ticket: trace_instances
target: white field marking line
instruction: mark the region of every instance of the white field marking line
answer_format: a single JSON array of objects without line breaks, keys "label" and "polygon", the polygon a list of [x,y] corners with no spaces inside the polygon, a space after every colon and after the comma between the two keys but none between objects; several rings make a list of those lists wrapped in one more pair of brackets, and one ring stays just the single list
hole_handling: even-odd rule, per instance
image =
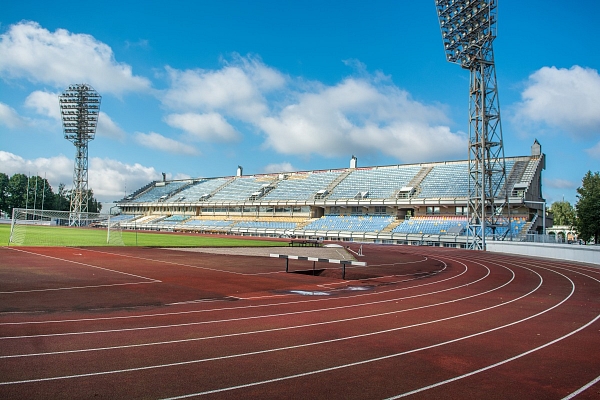
[{"label": "white field marking line", "polygon": [[[282,331],[312,327],[345,322],[385,316],[434,307],[453,303],[488,294],[509,285],[515,278],[514,271],[500,264],[497,265],[510,271],[512,276],[507,282],[495,288],[476,294],[452,300],[406,309],[368,315],[321,322],[315,323],[253,331],[242,332],[212,336],[183,339],[176,340],[127,345],[71,350],[52,352],[23,354],[0,356],[0,359],[38,356],[59,355],[75,353],[121,349],[151,346],[158,345],[175,344],[189,342],[233,337],[264,333],[268,333]],[[355,338],[363,336],[368,336],[388,332],[386,331],[380,331],[348,338]],[[541,281],[536,288],[526,295],[531,294],[541,286]],[[347,340],[344,338],[339,338],[333,341],[343,340]],[[449,317],[452,318],[457,318],[463,315]],[[306,346],[311,345],[318,343],[306,344]],[[403,328],[393,328],[396,329],[405,329]],[[519,299],[515,299],[510,302],[518,300]],[[503,305],[502,303],[496,306]]]},{"label": "white field marking line", "polygon": [[257,274],[252,274],[230,271],[199,266],[163,260],[159,260],[143,257],[127,255],[96,250],[87,250],[90,251],[106,254],[115,255],[123,257],[142,260],[146,261],[150,261],[158,263],[162,263],[190,268],[199,269],[227,274],[241,275],[246,276],[252,276]]},{"label": "white field marking line", "polygon": [[[180,399],[205,395],[240,389],[293,379],[341,369],[389,359],[420,351],[434,348],[461,341],[495,331],[518,324],[543,314],[559,306],[568,300],[574,292],[575,286],[573,282],[567,277],[563,275],[567,280],[571,281],[572,287],[571,293],[559,303],[541,312],[517,321],[501,326],[473,334],[432,345],[399,353],[384,356],[342,365],[282,377],[223,388],[194,393],[167,398],[166,400]],[[579,329],[538,348],[528,351],[527,353],[533,352],[563,339],[582,329]],[[594,323],[591,320],[587,325]],[[596,319],[600,318],[600,314],[597,318]]]},{"label": "white field marking line", "polygon": [[[371,267],[380,267],[393,266],[400,265],[415,264],[424,262],[428,260],[428,257],[419,254],[416,255],[420,255],[424,258],[421,260],[410,261],[404,262],[391,263],[377,264],[371,264],[366,268]],[[347,268],[363,268],[365,267],[350,266]]]},{"label": "white field marking line", "polygon": [[247,317],[217,320],[201,321],[175,324],[116,329],[92,331],[70,332],[47,334],[12,336],[0,337],[0,340],[46,337],[55,337],[93,334],[116,333],[123,332],[153,330],[156,329],[165,329],[221,323],[244,321],[279,317],[286,316],[324,312],[344,309],[348,309],[368,306],[427,296],[434,294],[455,290],[459,288],[469,286],[485,279],[490,275],[490,271],[488,267],[482,266],[488,271],[484,276],[474,281],[461,285],[436,291],[410,296],[348,305],[324,308],[298,311],[285,313],[270,314]]},{"label": "white field marking line", "polygon": [[[416,280],[423,279],[420,277],[409,279],[403,279],[390,281],[386,281],[385,279],[402,277],[409,276],[414,274],[400,274],[398,275],[389,275],[371,278],[360,279],[360,282],[367,282],[367,284],[371,281],[379,281],[383,284],[388,285],[392,285],[400,283],[410,282]],[[338,283],[334,282],[326,284],[317,285],[317,287],[326,288],[334,288],[337,286],[348,285],[348,283],[357,282],[352,280],[344,280]],[[432,277],[441,273],[443,269],[438,271],[434,271],[425,275],[428,277]],[[364,286],[364,284],[356,284],[351,286]]]},{"label": "white field marking line", "polygon": [[[133,368],[89,373],[44,378],[40,378],[17,381],[0,382],[0,386],[17,384],[69,379],[84,377],[105,375],[128,372],[132,372],[194,364],[264,354],[279,351],[291,350],[305,347],[331,343],[403,330],[415,327],[427,325],[436,323],[486,311],[517,301],[527,296],[536,291],[540,288],[544,280],[539,275],[540,281],[537,287],[528,293],[512,300],[482,309],[462,314],[431,321],[400,327],[342,338],[338,338],[319,342],[315,342],[278,348],[231,355],[163,364]],[[236,387],[220,389],[217,391],[224,391],[267,383],[334,370],[381,360],[440,346],[480,335],[486,332],[469,335],[446,342],[428,346],[419,349],[415,349],[400,353],[379,357],[375,359],[362,361],[353,363],[300,374]],[[501,327],[490,329],[489,332],[526,320],[536,315],[514,322]],[[212,391],[201,394],[214,393]],[[509,284],[509,281],[503,285]]]},{"label": "white field marking line", "polygon": [[[146,282],[140,282],[118,283],[112,284],[90,285],[83,286],[63,287],[58,288],[36,289],[25,290],[9,291],[1,291],[0,294],[9,294],[25,293],[42,292],[55,291],[70,290],[79,289],[96,288],[105,287],[124,286],[129,285],[152,284],[161,282],[159,281],[148,281],[150,282],[144,281]],[[0,313],[0,315],[3,314],[5,313]]]},{"label": "white field marking line", "polygon": [[146,277],[139,275],[124,272],[110,269],[103,267],[97,266],[90,264],[74,261],[52,256],[37,253],[23,250],[17,249],[11,247],[10,250],[17,251],[38,256],[52,259],[66,262],[102,270],[112,272],[119,274],[130,276],[147,280],[153,282],[158,283],[162,281],[151,278]]},{"label": "white field marking line", "polygon": [[592,386],[599,382],[600,382],[600,376],[599,376],[593,380],[576,391],[563,398],[562,400],[569,400],[580,394]]},{"label": "white field marking line", "polygon": [[[387,400],[396,399],[414,394],[453,382],[499,366],[530,354],[534,352],[554,344],[588,327],[600,318],[600,313],[597,316],[586,324],[575,330],[565,335],[545,344],[510,358],[471,372],[443,381],[389,398]],[[565,398],[571,398],[578,394],[589,387],[588,385],[592,385],[596,383],[600,377],[599,377]],[[563,276],[572,282],[572,290],[571,294],[575,291],[575,286],[572,280],[561,273],[546,267],[535,266],[555,273]],[[598,279],[578,271],[568,270],[571,272],[585,276],[600,283]],[[525,261],[521,264],[532,265],[531,261]],[[548,262],[543,264],[547,265],[549,264],[553,267],[555,266]]]},{"label": "white field marking line", "polygon": [[[239,307],[229,307],[210,309],[173,312],[122,316],[110,317],[87,318],[75,319],[57,320],[35,321],[9,322],[1,322],[0,326],[9,325],[43,324],[60,323],[86,322],[106,320],[114,320],[140,318],[147,318],[167,316],[190,314],[223,311],[229,311],[242,309],[265,308],[286,305],[295,305],[299,304],[319,302],[339,300],[339,298],[325,298],[287,302],[271,303],[259,305],[250,305]],[[366,293],[353,294],[353,298],[378,295],[418,288],[436,284],[455,279],[465,274],[468,269],[464,263],[460,263],[466,268],[457,275],[434,282],[411,286],[404,288],[399,288],[374,292]],[[437,260],[443,263],[446,264],[443,260]]]}]

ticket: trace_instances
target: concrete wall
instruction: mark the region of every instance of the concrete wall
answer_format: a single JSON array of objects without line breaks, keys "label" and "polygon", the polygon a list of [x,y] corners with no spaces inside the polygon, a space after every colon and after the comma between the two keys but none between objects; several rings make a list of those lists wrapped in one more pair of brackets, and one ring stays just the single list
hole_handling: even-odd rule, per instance
[{"label": "concrete wall", "polygon": [[521,242],[497,242],[487,241],[486,246],[488,251],[520,255],[550,258],[564,260],[589,263],[600,266],[600,246],[588,246],[580,245],[558,244],[533,243]]}]

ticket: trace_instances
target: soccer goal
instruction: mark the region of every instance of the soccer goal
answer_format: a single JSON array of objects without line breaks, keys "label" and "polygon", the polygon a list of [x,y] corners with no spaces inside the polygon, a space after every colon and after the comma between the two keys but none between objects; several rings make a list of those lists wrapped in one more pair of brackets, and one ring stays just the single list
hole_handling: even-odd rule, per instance
[{"label": "soccer goal", "polygon": [[124,246],[119,218],[107,214],[93,213],[79,213],[74,217],[70,211],[62,211],[14,208],[12,216],[9,245],[20,246]]}]

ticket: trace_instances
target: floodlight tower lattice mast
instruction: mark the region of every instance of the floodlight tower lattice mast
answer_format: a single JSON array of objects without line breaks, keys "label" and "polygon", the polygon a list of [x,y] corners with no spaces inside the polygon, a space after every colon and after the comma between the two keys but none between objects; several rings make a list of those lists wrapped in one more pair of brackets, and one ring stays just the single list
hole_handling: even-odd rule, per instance
[{"label": "floodlight tower lattice mast", "polygon": [[69,86],[59,97],[60,107],[65,139],[70,141],[76,146],[76,154],[74,166],[73,187],[71,195],[69,226],[80,226],[82,219],[86,217],[88,210],[89,195],[88,186],[88,142],[94,139],[100,108],[101,96],[90,86],[86,84],[75,84]]},{"label": "floodlight tower lattice mast", "polygon": [[[468,222],[467,231],[470,249],[485,250],[486,232],[502,238],[510,233],[510,211],[508,205],[508,191],[503,189],[506,179],[506,171],[496,76],[492,43],[496,36],[497,8],[497,0],[435,0],[447,60],[470,71],[469,106],[469,146],[468,171],[469,175]],[[507,216],[503,216],[504,207]]]}]

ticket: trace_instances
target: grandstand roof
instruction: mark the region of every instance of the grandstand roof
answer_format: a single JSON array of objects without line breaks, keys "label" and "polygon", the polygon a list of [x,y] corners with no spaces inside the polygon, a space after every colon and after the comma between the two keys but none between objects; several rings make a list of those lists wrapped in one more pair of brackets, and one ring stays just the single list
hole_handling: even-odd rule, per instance
[{"label": "grandstand roof", "polygon": [[[152,182],[120,201],[119,205],[179,204],[183,205],[262,204],[400,204],[407,202],[413,204],[427,204],[434,200],[438,202],[463,202],[468,196],[468,160],[407,164],[278,173]],[[515,187],[531,187],[537,174],[543,167],[543,155],[506,157],[506,182],[502,183],[503,191],[508,190],[510,195]]]}]

